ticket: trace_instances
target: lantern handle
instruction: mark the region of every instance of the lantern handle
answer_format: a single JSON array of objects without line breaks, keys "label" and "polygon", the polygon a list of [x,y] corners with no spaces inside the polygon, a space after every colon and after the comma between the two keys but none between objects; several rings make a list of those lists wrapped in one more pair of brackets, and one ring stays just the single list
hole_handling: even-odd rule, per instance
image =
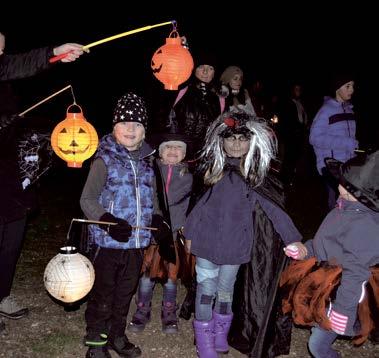
[{"label": "lantern handle", "polygon": [[[176,31],[176,27],[174,27],[174,29],[170,32],[169,37],[170,38],[180,38],[180,36],[177,30]],[[176,35],[177,36],[172,36],[172,35]]]},{"label": "lantern handle", "polygon": [[75,106],[79,108],[80,110],[79,114],[80,113],[83,114],[83,111],[80,105],[78,105],[75,101],[73,104],[69,105],[66,111],[66,114],[71,113],[76,113],[74,112],[69,112],[69,110],[70,108]]}]

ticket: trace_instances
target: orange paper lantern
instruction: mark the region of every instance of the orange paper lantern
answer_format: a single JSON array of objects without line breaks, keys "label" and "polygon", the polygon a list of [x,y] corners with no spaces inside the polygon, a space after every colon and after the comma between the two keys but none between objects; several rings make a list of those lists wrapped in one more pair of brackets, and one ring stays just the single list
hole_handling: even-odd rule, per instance
[{"label": "orange paper lantern", "polygon": [[187,80],[191,75],[194,65],[192,57],[188,49],[184,48],[181,43],[181,39],[177,31],[172,31],[166,40],[166,44],[159,48],[154,54],[152,58],[151,65],[152,70],[155,77],[164,84],[164,88],[170,90],[177,90],[179,85]]},{"label": "orange paper lantern", "polygon": [[[84,118],[81,107],[75,104],[74,104],[67,107],[66,119],[60,122],[54,129],[51,136],[51,145],[54,151],[59,157],[67,162],[68,167],[78,168],[82,167],[82,163],[93,155],[97,149],[98,141],[98,136],[94,127]],[[69,110],[72,106],[76,106],[80,108],[80,113],[75,113],[69,112]]]}]

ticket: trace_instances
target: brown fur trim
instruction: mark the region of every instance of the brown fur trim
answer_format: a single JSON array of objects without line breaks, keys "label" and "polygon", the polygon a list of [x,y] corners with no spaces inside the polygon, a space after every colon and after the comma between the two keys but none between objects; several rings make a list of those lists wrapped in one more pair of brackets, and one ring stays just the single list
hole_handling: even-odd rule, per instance
[{"label": "brown fur trim", "polygon": [[316,264],[316,260],[314,257],[307,260],[296,261],[292,261],[282,273],[281,276],[279,285],[281,289],[283,299],[282,300],[282,309],[284,314],[285,314],[293,310],[293,296],[295,291],[298,284],[312,269]]}]

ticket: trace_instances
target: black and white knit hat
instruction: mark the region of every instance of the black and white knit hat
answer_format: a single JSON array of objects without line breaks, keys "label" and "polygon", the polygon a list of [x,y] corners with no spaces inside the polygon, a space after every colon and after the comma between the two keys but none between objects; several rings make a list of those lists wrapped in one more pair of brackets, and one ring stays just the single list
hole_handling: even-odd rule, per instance
[{"label": "black and white knit hat", "polygon": [[146,130],[148,116],[146,106],[144,99],[137,95],[131,92],[126,92],[118,101],[114,110],[113,119],[113,125],[114,125],[120,122],[137,122],[143,124]]}]

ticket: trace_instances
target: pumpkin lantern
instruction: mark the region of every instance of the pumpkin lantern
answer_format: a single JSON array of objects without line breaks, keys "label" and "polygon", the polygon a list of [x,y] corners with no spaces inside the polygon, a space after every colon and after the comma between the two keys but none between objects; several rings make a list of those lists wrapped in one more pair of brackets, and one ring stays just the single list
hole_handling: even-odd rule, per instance
[{"label": "pumpkin lantern", "polygon": [[152,58],[151,65],[152,70],[155,77],[164,84],[164,88],[168,90],[177,90],[179,85],[187,80],[191,75],[194,65],[192,57],[188,49],[184,48],[181,43],[181,39],[176,29],[170,33],[169,38],[166,38],[166,44],[162,46],[157,50],[155,52]]},{"label": "pumpkin lantern", "polygon": [[[83,162],[94,154],[97,148],[98,142],[98,136],[96,131],[92,125],[84,118],[81,107],[76,104],[72,104],[67,109],[65,120],[61,121],[54,129],[51,136],[51,144],[54,151],[59,157],[67,162],[68,167],[77,168],[81,168]],[[68,112],[72,106],[76,106],[80,109],[79,113]]]}]

